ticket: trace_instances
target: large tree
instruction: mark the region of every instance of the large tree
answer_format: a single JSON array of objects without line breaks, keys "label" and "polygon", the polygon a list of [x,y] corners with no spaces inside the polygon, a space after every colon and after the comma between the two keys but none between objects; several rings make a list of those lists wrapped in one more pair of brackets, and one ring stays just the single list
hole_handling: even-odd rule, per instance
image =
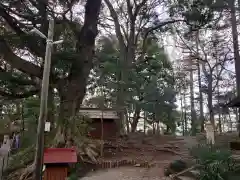
[{"label": "large tree", "polygon": [[[175,91],[172,65],[164,51],[164,48],[158,44],[157,39],[153,37],[149,37],[148,40],[149,45],[144,58],[141,62],[132,65],[130,75],[127,80],[122,82],[125,86],[125,105],[128,111],[128,115],[133,114],[129,121],[131,125],[131,131],[135,131],[137,127],[142,111],[148,112],[154,120],[154,122],[162,122],[165,110],[170,117],[170,115],[175,107],[174,103],[175,101]],[[119,71],[122,71],[121,66],[119,66],[120,54],[118,43],[115,37],[104,37],[100,39],[101,45],[97,54],[96,54],[99,59],[98,66],[95,66],[89,86],[89,90],[93,90],[91,94],[92,96],[88,102],[93,103],[98,106],[99,106],[102,101],[105,107],[113,107],[118,103],[117,98],[121,92],[118,91],[119,84],[118,77]],[[172,124],[167,122],[166,117],[164,124]],[[101,91],[103,91],[104,97],[101,97]],[[97,96],[93,95],[97,92]]]},{"label": "large tree", "polygon": [[157,11],[164,6],[165,1],[151,0],[122,1],[118,1],[104,0],[108,10],[106,16],[111,17],[110,20],[114,26],[114,30],[113,34],[115,34],[117,38],[119,45],[120,56],[119,59],[119,66],[121,66],[121,70],[117,78],[121,82],[126,82],[118,88],[120,92],[118,98],[118,106],[124,107],[127,99],[126,88],[128,77],[132,75],[130,72],[132,67],[136,64],[140,63],[144,60],[148,47],[148,36],[152,34],[158,30],[160,31],[168,25],[183,20],[177,19],[166,19],[162,20],[161,13]]},{"label": "large tree", "polygon": [[[21,98],[29,96],[38,93],[40,89],[39,83],[42,77],[46,41],[35,35],[27,33],[33,28],[38,28],[42,33],[47,34],[48,24],[48,17],[54,18],[55,22],[55,39],[63,38],[65,43],[54,48],[52,56],[52,68],[50,79],[50,88],[56,88],[60,97],[60,113],[59,118],[63,124],[66,124],[70,116],[75,115],[80,105],[85,94],[87,81],[93,62],[95,39],[98,33],[97,26],[99,13],[101,5],[101,0],[87,0],[85,5],[79,3],[82,1],[73,0],[71,1],[61,1],[57,3],[56,1],[38,0],[8,1],[3,0],[0,4],[1,33],[0,38],[1,72],[8,76],[1,76],[0,80],[3,85],[1,87],[1,95],[6,97]],[[79,17],[74,17],[73,7],[81,8],[83,6],[85,10],[84,19],[81,24]],[[59,126],[59,133],[66,137],[66,132],[67,126]]]}]

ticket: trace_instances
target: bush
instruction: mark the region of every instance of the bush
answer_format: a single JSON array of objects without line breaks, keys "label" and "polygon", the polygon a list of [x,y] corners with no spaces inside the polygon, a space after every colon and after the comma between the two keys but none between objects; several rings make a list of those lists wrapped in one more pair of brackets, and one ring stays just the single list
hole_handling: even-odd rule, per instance
[{"label": "bush", "polygon": [[191,149],[191,155],[196,159],[196,163],[198,164],[199,175],[196,179],[203,180],[230,180],[230,176],[235,172],[236,168],[237,168],[236,163],[232,157],[231,151],[227,149],[221,149],[215,146],[209,145],[198,145],[198,146]]}]

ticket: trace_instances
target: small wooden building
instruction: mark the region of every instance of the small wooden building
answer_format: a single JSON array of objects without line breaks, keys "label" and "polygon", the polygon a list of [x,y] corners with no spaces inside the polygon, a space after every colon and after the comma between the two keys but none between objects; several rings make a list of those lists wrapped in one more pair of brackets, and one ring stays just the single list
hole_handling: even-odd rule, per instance
[{"label": "small wooden building", "polygon": [[69,164],[72,164],[77,162],[77,154],[75,149],[73,148],[48,148],[44,150],[44,163],[46,168],[45,169],[43,177],[43,180],[66,180],[68,176],[69,166]]},{"label": "small wooden building", "polygon": [[87,116],[92,120],[91,125],[92,130],[89,132],[91,137],[97,139],[101,139],[102,133],[102,126],[101,119],[103,122],[103,139],[114,139],[120,131],[120,118],[117,111],[113,109],[103,109],[103,110],[96,108],[82,108],[81,107],[80,112],[82,115]]}]

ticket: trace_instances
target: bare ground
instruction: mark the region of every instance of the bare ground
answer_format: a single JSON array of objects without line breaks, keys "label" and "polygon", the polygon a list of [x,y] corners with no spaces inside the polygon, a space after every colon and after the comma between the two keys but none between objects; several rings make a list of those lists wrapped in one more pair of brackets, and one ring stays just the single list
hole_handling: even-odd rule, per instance
[{"label": "bare ground", "polygon": [[[176,159],[182,158],[180,154],[182,153],[185,155],[188,153],[187,150],[189,148],[196,145],[197,143],[196,139],[192,137],[175,137],[171,136],[149,137],[139,137],[142,135],[138,135],[134,139],[133,135],[132,137],[122,144],[125,148],[120,151],[108,154],[109,156],[105,157],[105,159],[116,159],[127,158],[142,159],[146,161],[153,161],[157,163],[157,167],[145,168],[131,166],[125,167],[121,167],[109,169],[103,169],[89,173],[84,177],[80,180],[106,180],[110,179],[121,180],[149,180],[147,179],[156,180],[165,180],[168,178],[164,177],[164,168],[171,162]],[[169,151],[158,150],[164,147],[170,149]],[[172,149],[176,153],[171,152]]]},{"label": "bare ground", "polygon": [[164,180],[167,178],[163,179],[163,170],[159,168],[153,168],[145,169],[147,168],[129,167],[118,167],[120,168],[111,169],[101,170],[91,173],[90,173],[85,177],[81,178],[81,180],[112,180],[110,179],[119,180],[160,180]]}]

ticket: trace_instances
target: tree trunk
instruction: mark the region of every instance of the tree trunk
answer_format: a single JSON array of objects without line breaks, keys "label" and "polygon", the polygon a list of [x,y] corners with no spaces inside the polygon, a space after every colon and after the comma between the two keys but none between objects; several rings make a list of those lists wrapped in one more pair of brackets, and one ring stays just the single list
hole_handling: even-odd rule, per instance
[{"label": "tree trunk", "polygon": [[156,127],[155,126],[155,122],[153,122],[153,133],[155,136]]},{"label": "tree trunk", "polygon": [[97,35],[98,31],[97,26],[98,22],[98,18],[101,5],[101,0],[87,0],[85,7],[85,18],[83,26],[78,36],[78,41],[76,45],[77,49],[77,53],[79,54],[79,59],[76,59],[73,63],[68,78],[60,80],[58,83],[58,89],[60,97],[61,102],[60,103],[60,109],[58,129],[55,140],[57,144],[65,144],[71,136],[71,129],[69,129],[70,119],[71,117],[75,116],[79,109],[86,92],[87,79],[89,75],[90,71],[92,67],[92,62],[94,53],[95,43],[95,39]]},{"label": "tree trunk", "polygon": [[126,125],[127,134],[130,132],[129,121],[130,123],[129,119],[129,115],[127,111],[125,111]]},{"label": "tree trunk", "polygon": [[210,121],[213,127],[215,127],[214,113],[213,110],[213,100],[212,85],[212,73],[210,73],[208,77],[208,108],[210,117]]},{"label": "tree trunk", "polygon": [[137,128],[138,122],[140,117],[140,113],[141,109],[140,110],[139,106],[136,106],[136,108],[134,114],[133,120],[131,126],[131,132],[135,132]]},{"label": "tree trunk", "polygon": [[[71,134],[70,123],[71,117],[74,117],[78,111],[85,95],[86,87],[86,80],[88,76],[89,75],[86,75],[81,77],[77,77],[76,79],[69,82],[68,86],[63,86],[64,92],[61,88],[60,95],[60,101],[61,99],[60,107],[60,111],[58,119],[58,129],[56,137],[56,143],[61,145],[65,145],[67,141],[71,138]],[[89,71],[90,73],[90,68]]]},{"label": "tree trunk", "polygon": [[[240,63],[239,46],[238,37],[237,22],[236,17],[235,0],[230,0],[229,5],[230,5],[231,13],[231,22],[232,28],[231,26],[232,31],[233,47],[235,63],[236,80],[237,90],[237,96],[240,96]],[[238,112],[238,127],[237,125],[239,137],[240,137],[240,113]],[[237,110],[240,111],[239,109]]]},{"label": "tree trunk", "polygon": [[196,134],[196,113],[195,108],[194,97],[194,93],[193,78],[193,72],[191,69],[190,74],[190,95],[191,111],[191,131],[192,131],[191,133],[194,137]]},{"label": "tree trunk", "polygon": [[[222,133],[222,125],[221,114],[222,114],[220,105],[219,96],[220,98],[220,93],[219,84],[217,84],[217,93],[218,97],[217,101],[218,103],[218,122],[219,132]],[[217,75],[218,73],[218,67],[216,67]]]},{"label": "tree trunk", "polygon": [[[234,112],[236,118],[236,122],[240,121],[239,120],[239,117],[238,108],[233,108],[233,112]],[[230,119],[231,121],[231,118]],[[232,121],[231,122],[232,124]]]},{"label": "tree trunk", "polygon": [[157,125],[157,135],[160,135],[160,126],[158,121],[156,125]]},{"label": "tree trunk", "polygon": [[183,107],[184,109],[183,104],[183,95],[180,89],[180,103],[181,113],[181,117],[180,121],[182,125],[182,134],[184,137],[184,114]]},{"label": "tree trunk", "polygon": [[200,129],[201,127],[200,131],[203,132],[204,130],[204,121],[205,123],[203,108],[203,99],[202,88],[201,77],[201,73],[200,62],[198,58],[199,54],[199,34],[198,30],[196,36],[196,40],[197,56],[198,61],[197,64],[198,81],[199,91],[199,101],[200,115],[199,120],[200,118],[200,124],[201,126]]},{"label": "tree trunk", "polygon": [[205,121],[203,109],[203,96],[202,92],[201,77],[201,71],[200,66],[198,61],[197,65],[198,71],[197,69],[198,74],[198,78],[199,92],[199,102],[200,112],[200,116],[199,120],[200,118],[201,128],[201,132],[204,132],[204,125]]},{"label": "tree trunk", "polygon": [[144,111],[144,136],[146,133],[146,120],[147,116],[146,111]]},{"label": "tree trunk", "polygon": [[187,112],[186,105],[187,107],[186,102],[186,96],[185,91],[183,95],[183,99],[184,103],[183,101],[184,105],[184,108],[185,106],[184,111],[184,128],[183,132],[184,130],[184,134],[185,136],[188,130],[187,124],[188,126],[187,119]]}]

